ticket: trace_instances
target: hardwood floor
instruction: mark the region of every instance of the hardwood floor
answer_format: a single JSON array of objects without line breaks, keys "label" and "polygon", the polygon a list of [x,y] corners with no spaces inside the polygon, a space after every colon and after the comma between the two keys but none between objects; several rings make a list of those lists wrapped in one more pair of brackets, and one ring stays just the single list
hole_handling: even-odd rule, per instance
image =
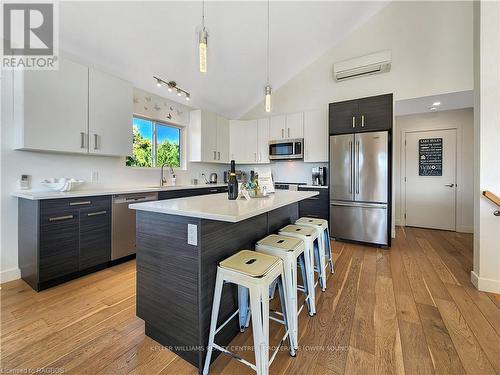
[{"label": "hardwood floor", "polygon": [[[280,352],[270,369],[272,374],[432,374],[500,374],[500,296],[476,291],[469,280],[472,266],[472,235],[411,228],[397,228],[397,236],[390,251],[339,242],[334,243],[336,273],[329,277],[327,291],[318,295],[316,316],[312,318],[303,313],[299,318],[300,348],[296,358],[291,358],[286,351]],[[21,280],[3,284],[1,291],[1,369],[36,369],[40,368],[63,369],[65,373],[102,374],[196,374],[196,370],[177,356],[144,335],[144,323],[135,316],[135,262],[128,262],[38,293],[34,292]],[[252,374],[251,370],[221,354],[211,367],[211,374]],[[252,346],[251,329],[233,339],[232,346],[241,356],[253,362],[253,352],[244,346]],[[277,342],[282,328],[271,322],[271,345]]]}]

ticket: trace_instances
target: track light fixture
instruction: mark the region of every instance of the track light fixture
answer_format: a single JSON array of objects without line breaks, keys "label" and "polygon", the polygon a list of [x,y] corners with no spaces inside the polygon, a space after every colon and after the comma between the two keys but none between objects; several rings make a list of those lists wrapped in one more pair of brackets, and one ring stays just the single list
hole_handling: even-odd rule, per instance
[{"label": "track light fixture", "polygon": [[178,97],[179,96],[185,95],[185,98],[188,102],[190,99],[190,93],[183,89],[177,86],[177,83],[174,81],[166,81],[158,77],[154,76],[153,77],[156,81],[157,86],[160,87],[165,86],[169,92],[173,92],[175,89]]}]

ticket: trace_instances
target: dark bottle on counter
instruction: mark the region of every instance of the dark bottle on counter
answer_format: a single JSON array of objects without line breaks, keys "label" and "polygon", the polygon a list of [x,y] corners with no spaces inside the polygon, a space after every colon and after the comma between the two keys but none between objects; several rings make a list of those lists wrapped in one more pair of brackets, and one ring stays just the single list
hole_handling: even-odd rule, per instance
[{"label": "dark bottle on counter", "polygon": [[230,173],[228,181],[228,198],[229,200],[233,200],[237,199],[238,195],[238,182],[236,177],[235,166],[235,161],[231,159],[231,164]]}]

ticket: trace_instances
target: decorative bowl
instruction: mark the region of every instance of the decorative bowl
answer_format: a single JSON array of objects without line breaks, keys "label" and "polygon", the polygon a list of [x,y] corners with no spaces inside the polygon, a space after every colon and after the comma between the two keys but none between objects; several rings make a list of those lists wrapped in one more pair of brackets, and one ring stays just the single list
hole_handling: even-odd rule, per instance
[{"label": "decorative bowl", "polygon": [[52,190],[56,190],[64,192],[74,190],[85,182],[84,180],[79,180],[72,178],[52,178],[41,181],[42,185]]}]

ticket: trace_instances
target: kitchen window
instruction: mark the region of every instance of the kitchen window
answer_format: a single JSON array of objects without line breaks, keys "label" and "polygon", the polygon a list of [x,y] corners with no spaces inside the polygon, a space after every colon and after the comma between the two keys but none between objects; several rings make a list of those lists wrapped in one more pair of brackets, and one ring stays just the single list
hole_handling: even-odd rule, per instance
[{"label": "kitchen window", "polygon": [[173,167],[181,167],[181,152],[182,128],[166,123],[140,117],[134,115],[133,120],[133,155],[126,158],[126,166],[139,167],[159,167],[166,162]]}]

